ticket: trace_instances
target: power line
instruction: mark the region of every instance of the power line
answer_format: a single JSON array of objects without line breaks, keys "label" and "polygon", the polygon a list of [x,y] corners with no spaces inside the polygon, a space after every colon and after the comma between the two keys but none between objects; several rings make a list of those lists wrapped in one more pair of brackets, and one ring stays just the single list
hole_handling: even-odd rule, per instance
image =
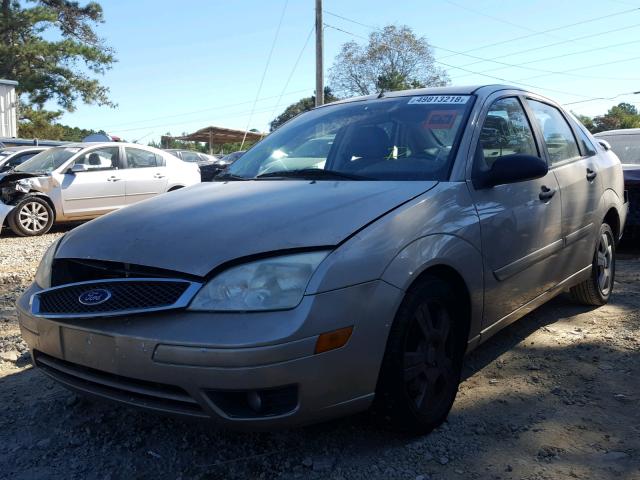
[{"label": "power line", "polygon": [[520,25],[510,21],[497,17],[487,14],[483,12],[464,5],[459,4],[451,0],[443,0],[447,3],[461,9],[466,10],[473,13],[493,20],[502,23],[535,33],[539,33],[538,31],[525,26]]},{"label": "power line", "polygon": [[[509,53],[487,59],[488,60],[496,60],[512,56],[548,48],[587,39],[605,35],[612,33],[616,33],[638,27],[640,24],[637,23],[632,25],[620,28],[620,27],[602,32],[582,36],[567,40],[530,48]],[[480,63],[484,63],[484,60],[481,60],[462,65],[464,67],[472,66]]]},{"label": "power line", "polygon": [[[519,81],[515,81],[492,75],[485,74],[449,64],[440,60],[434,60],[434,63],[438,63],[447,67],[460,70],[496,80],[501,82],[517,84],[523,86],[540,90],[544,90],[567,95],[589,98],[587,96],[555,89],[541,87],[525,83]],[[325,24],[326,27],[334,29],[353,36],[357,38],[366,39],[366,38],[331,25]],[[396,48],[387,44],[383,44],[393,50],[397,50]]]},{"label": "power line", "polygon": [[[279,34],[282,24],[283,20],[288,4],[289,0],[285,0],[283,7],[276,30],[272,43],[261,79],[256,95],[252,109],[254,109],[260,95],[266,75]],[[240,150],[243,148],[250,125],[252,119],[253,113],[249,117],[248,122],[246,127],[241,145]]]},{"label": "power line", "polygon": [[[250,104],[254,102],[254,100],[239,102],[240,103],[227,104],[219,106],[176,114],[157,117],[153,117],[141,120],[116,124],[106,125],[102,128],[114,128],[123,126],[132,125],[154,121],[185,116],[191,115],[193,114],[206,112]],[[294,91],[288,92],[280,96],[298,94],[303,93],[308,91],[308,89],[301,89]],[[280,97],[278,95],[259,98],[258,101],[269,100]]]},{"label": "power line", "polygon": [[[600,15],[600,16],[576,22],[529,34],[489,44],[486,44],[460,53],[468,53],[484,49],[517,41],[561,30],[568,28],[598,21],[604,19],[639,11],[640,7],[637,7],[625,10],[606,15]],[[460,54],[455,54],[442,58],[451,58]]]},{"label": "power line", "polygon": [[[569,74],[572,72],[598,67],[627,62],[632,61],[640,60],[640,56],[636,57],[615,60],[610,62],[601,63],[594,65],[584,66],[567,70],[562,72],[553,72],[526,78],[521,80],[529,80],[548,76],[558,74]],[[585,76],[581,78],[591,78],[593,77]],[[635,78],[631,80],[636,80]]]},{"label": "power line", "polygon": [[[557,74],[602,80],[612,80],[616,81],[621,80],[617,77],[607,77],[583,75],[573,75],[568,72],[562,72],[542,69],[538,68],[512,64],[495,59],[491,59],[477,56],[432,44],[431,45],[433,48],[452,53],[456,55],[461,55],[479,60],[478,62],[473,62],[467,65],[487,62],[491,62],[512,68],[518,68],[537,72],[541,72],[545,74]],[[329,12],[325,12],[331,15],[353,23],[380,31],[381,29],[352,20],[346,17]],[[361,39],[368,40],[364,37],[331,25],[325,24],[326,26]],[[472,74],[483,74],[484,72],[475,72]],[[599,65],[593,65],[584,68],[591,68]],[[433,60],[437,63],[444,63],[437,60]],[[637,79],[624,79],[627,80],[639,80]],[[450,68],[462,68],[453,66]],[[445,56],[444,58],[448,58],[451,56]],[[461,67],[466,67],[466,64]],[[495,71],[493,69],[488,71]],[[464,77],[469,75],[464,75]]]},{"label": "power line", "polygon": [[[612,48],[633,44],[640,43],[640,40],[632,40],[632,41],[592,48],[585,50],[547,57],[520,63],[520,65],[526,65],[539,62],[558,59],[580,54],[589,53],[596,51],[606,50]],[[510,67],[500,67],[480,71],[483,73],[498,71]],[[456,77],[459,79],[472,75],[470,74],[467,74]],[[632,80],[634,79],[622,78],[616,78],[620,80]],[[482,62],[473,62],[473,64],[480,63],[484,63]],[[494,57],[492,60],[501,57]]]},{"label": "power line", "polygon": [[584,100],[576,101],[563,104],[565,105],[569,105],[589,102],[601,100],[613,100],[622,96],[640,94],[640,91],[636,91],[634,92],[630,92],[618,94],[614,96],[610,97],[600,97]]},{"label": "power line", "polygon": [[301,59],[303,54],[307,47],[310,39],[315,29],[315,25],[313,25],[307,36],[305,41],[296,59],[288,77],[283,87],[276,103],[273,108],[271,116],[273,117],[276,111],[279,106],[286,89],[288,86],[294,74]]}]

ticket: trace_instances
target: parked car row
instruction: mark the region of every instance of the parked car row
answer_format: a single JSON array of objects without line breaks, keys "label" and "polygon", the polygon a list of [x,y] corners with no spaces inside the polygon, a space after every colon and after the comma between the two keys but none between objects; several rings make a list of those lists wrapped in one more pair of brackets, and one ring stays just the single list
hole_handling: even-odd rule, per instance
[{"label": "parked car row", "polygon": [[[46,251],[33,283],[16,303],[22,334],[30,348],[35,366],[71,389],[160,412],[214,420],[231,427],[264,429],[306,424],[365,410],[372,405],[397,428],[426,433],[444,422],[456,396],[465,354],[506,326],[567,289],[577,302],[588,305],[607,304],[614,287],[616,244],[624,227],[628,209],[620,161],[556,102],[518,87],[490,85],[478,87],[446,87],[394,92],[345,100],[303,113],[264,138],[225,171],[224,181],[202,184],[114,212],[67,233]],[[79,181],[90,163],[105,169],[124,160],[123,168],[160,161],[157,151],[129,152],[138,146],[122,145],[107,156],[76,151],[48,170],[60,176],[59,183]],[[32,158],[29,170],[44,169],[46,156]]]},{"label": "parked car row", "polygon": [[200,169],[202,181],[212,181],[215,176],[219,174],[242,155],[245,151],[238,151],[222,156],[209,155],[204,153],[181,149],[167,149],[166,151],[171,153],[186,162],[196,163]]},{"label": "parked car row", "polygon": [[138,144],[105,142],[101,143],[79,143],[46,149],[0,175],[0,228],[5,221],[14,233],[21,236],[41,235],[47,232],[55,222],[64,222],[90,219],[159,194],[199,183],[200,175],[197,165],[183,162],[167,152]]},{"label": "parked car row", "polygon": [[22,163],[39,153],[49,148],[50,147],[33,146],[35,147],[5,147],[0,150],[0,173],[2,173],[13,169]]}]

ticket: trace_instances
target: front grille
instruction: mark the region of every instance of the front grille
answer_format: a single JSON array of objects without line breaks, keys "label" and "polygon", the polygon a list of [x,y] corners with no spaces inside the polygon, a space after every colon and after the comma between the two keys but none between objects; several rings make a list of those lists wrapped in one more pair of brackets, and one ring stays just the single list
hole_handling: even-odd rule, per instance
[{"label": "front grille", "polygon": [[185,391],[177,386],[135,379],[97,370],[55,358],[34,350],[35,364],[47,374],[67,387],[106,398],[154,410],[170,413],[201,417],[207,416],[197,402]]},{"label": "front grille", "polygon": [[178,278],[198,280],[197,278],[173,271],[153,267],[117,262],[96,260],[74,259],[61,258],[54,260],[52,271],[51,285],[56,286],[89,281],[128,278]]},{"label": "front grille", "polygon": [[[189,281],[176,279],[120,279],[121,280],[85,282],[66,285],[44,290],[34,295],[32,302],[32,313],[37,316],[52,317],[75,317],[120,315],[130,313],[136,313],[186,307],[200,285]],[[84,296],[89,292],[98,292],[98,296],[86,301]]]}]

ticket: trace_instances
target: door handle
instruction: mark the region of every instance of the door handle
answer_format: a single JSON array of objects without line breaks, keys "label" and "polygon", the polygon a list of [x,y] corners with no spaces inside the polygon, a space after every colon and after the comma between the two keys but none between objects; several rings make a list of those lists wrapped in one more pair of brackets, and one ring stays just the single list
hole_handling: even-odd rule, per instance
[{"label": "door handle", "polygon": [[541,188],[541,192],[539,194],[539,199],[542,201],[546,202],[548,201],[555,195],[556,191],[555,189],[551,189],[543,185]]},{"label": "door handle", "polygon": [[154,175],[154,178],[160,179],[165,177],[165,176],[159,173],[158,173]]},{"label": "door handle", "polygon": [[115,182],[120,180],[121,179],[114,176],[112,176],[107,178],[107,181],[110,181]]},{"label": "door handle", "polygon": [[586,176],[587,180],[591,182],[592,181],[596,178],[597,174],[598,173],[594,171],[589,168],[587,168],[587,172]]}]

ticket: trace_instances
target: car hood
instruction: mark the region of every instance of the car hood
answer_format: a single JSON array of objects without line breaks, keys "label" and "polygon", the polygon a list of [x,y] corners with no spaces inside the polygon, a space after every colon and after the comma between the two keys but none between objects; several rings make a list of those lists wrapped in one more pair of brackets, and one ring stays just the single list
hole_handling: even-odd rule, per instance
[{"label": "car hood", "polygon": [[59,246],[55,257],[112,261],[161,268],[200,276],[204,276],[220,265],[235,259],[268,252],[293,249],[335,246],[376,219],[435,186],[436,181],[333,181],[265,180],[205,183],[159,196],[96,219],[69,232]]}]

